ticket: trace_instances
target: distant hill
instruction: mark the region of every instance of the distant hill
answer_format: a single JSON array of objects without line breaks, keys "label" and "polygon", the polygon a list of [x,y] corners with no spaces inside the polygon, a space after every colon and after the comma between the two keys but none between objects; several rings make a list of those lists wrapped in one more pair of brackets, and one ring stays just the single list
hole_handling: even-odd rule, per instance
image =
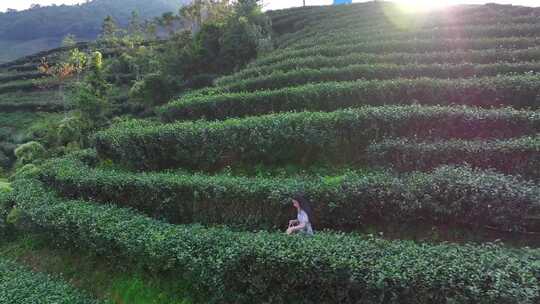
[{"label": "distant hill", "polygon": [[158,16],[165,12],[178,10],[182,4],[190,2],[189,0],[95,0],[82,4],[72,6],[68,5],[37,7],[17,12],[0,13],[0,63],[22,56],[59,46],[64,36],[68,34],[74,34],[79,40],[92,40],[96,38],[100,31],[103,19],[108,15],[112,15],[119,24],[126,25],[132,11],[137,11],[142,19],[146,19]]}]

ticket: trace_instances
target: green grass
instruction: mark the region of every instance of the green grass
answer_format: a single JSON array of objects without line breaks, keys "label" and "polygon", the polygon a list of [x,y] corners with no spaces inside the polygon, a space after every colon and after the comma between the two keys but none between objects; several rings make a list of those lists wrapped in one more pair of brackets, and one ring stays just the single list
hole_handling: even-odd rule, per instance
[{"label": "green grass", "polygon": [[11,184],[6,180],[8,179],[2,178],[0,175],[0,192],[5,191],[11,191]]},{"label": "green grass", "polygon": [[11,258],[35,271],[48,273],[62,278],[74,286],[87,292],[91,295],[103,300],[108,304],[188,304],[194,302],[187,294],[188,286],[183,282],[168,274],[160,274],[147,272],[143,269],[123,261],[106,259],[90,253],[73,249],[65,249],[52,245],[50,241],[35,235],[24,235],[3,243],[0,247],[0,256]]}]

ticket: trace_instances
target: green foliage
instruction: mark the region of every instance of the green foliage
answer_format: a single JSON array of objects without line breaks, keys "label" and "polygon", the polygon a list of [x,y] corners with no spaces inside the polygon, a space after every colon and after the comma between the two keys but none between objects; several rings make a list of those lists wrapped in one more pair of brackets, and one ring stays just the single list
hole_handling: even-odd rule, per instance
[{"label": "green foliage", "polygon": [[44,74],[34,71],[30,72],[25,72],[0,76],[0,83],[5,84],[13,81],[26,80],[33,79],[37,79],[45,76]]},{"label": "green foliage", "polygon": [[533,75],[540,72],[540,63],[530,62],[528,63],[498,63],[485,65],[465,63],[466,64],[442,64],[422,65],[416,64],[406,65],[384,64],[370,64],[350,65],[346,67],[311,69],[299,69],[288,72],[277,71],[270,74],[251,78],[247,78],[226,84],[225,89],[229,91],[236,92],[253,91],[267,89],[273,89],[306,84],[311,83],[334,81],[351,81],[360,79],[367,80],[376,79],[385,80],[399,78],[417,78],[428,77],[434,79],[467,78],[476,77],[495,76],[505,74],[522,74],[529,73]]},{"label": "green foliage", "polygon": [[223,86],[244,79],[270,74],[276,71],[288,72],[298,69],[305,69],[309,68],[314,69],[336,67],[346,67],[350,65],[371,64],[400,64],[404,65],[417,64],[422,65],[437,64],[462,64],[467,63],[484,65],[496,63],[514,63],[532,61],[536,61],[540,59],[540,48],[530,48],[521,50],[490,49],[475,51],[460,51],[425,53],[391,53],[387,54],[357,53],[328,57],[322,55],[297,58],[288,58],[282,61],[269,65],[260,66],[253,64],[249,65],[244,69],[231,75],[222,77],[216,80],[216,85]]},{"label": "green foliage", "polygon": [[22,211],[19,209],[15,207],[13,208],[11,208],[5,219],[5,223],[10,226],[18,225],[19,224],[20,225],[22,221],[24,216]]},{"label": "green foliage", "polygon": [[42,144],[36,141],[32,141],[21,145],[16,148],[14,152],[17,158],[17,162],[19,166],[23,166],[37,161],[43,159],[46,155],[46,151]]},{"label": "green foliage", "polygon": [[524,137],[506,140],[472,141],[455,140],[432,142],[420,142],[408,139],[391,139],[369,146],[367,153],[370,164],[374,165],[391,167],[401,171],[430,170],[442,164],[468,164],[472,166],[483,168],[494,168],[503,173],[521,175],[530,178],[536,179],[540,178],[540,137]]},{"label": "green foliage", "polygon": [[169,81],[166,77],[159,73],[154,73],[145,75],[144,80],[139,81],[135,82],[130,90],[129,95],[132,100],[137,100],[152,105],[161,105],[167,102],[177,89],[177,87]]},{"label": "green foliage", "polygon": [[152,286],[139,277],[126,277],[116,282],[112,287],[113,298],[115,302],[121,303],[140,304],[187,304],[191,302],[186,299],[180,299],[176,294],[178,293],[174,284],[162,282],[162,286]]},{"label": "green foliage", "polygon": [[4,258],[0,258],[0,277],[3,277],[0,281],[0,302],[16,304],[38,303],[49,304],[85,304],[98,303],[82,293],[76,290],[67,283],[44,274],[36,273],[28,269],[22,267],[11,261]]},{"label": "green foliage", "polygon": [[54,87],[56,85],[52,81],[48,80],[43,80],[39,82],[35,80],[31,79],[25,79],[21,80],[13,81],[0,85],[0,94],[18,92],[18,91],[27,92],[34,92],[40,90],[40,86],[50,86]]},{"label": "green foliage", "polygon": [[108,15],[103,21],[102,27],[101,30],[100,40],[113,44],[116,43],[119,36],[120,29],[116,23],[116,22],[112,16]]},{"label": "green foliage", "polygon": [[445,52],[463,50],[480,50],[501,48],[508,49],[525,49],[538,46],[538,39],[525,37],[508,37],[506,38],[482,38],[460,39],[448,39],[434,40],[430,39],[420,40],[395,40],[369,41],[361,43],[337,45],[331,43],[327,45],[320,45],[304,49],[283,49],[279,52],[275,52],[256,60],[253,64],[258,66],[269,65],[291,58],[303,58],[313,56],[326,56],[330,57],[347,55],[353,53],[392,53],[398,50],[402,53]]},{"label": "green foliage", "polygon": [[[18,233],[15,237],[0,244],[0,256],[17,261],[24,265],[30,265],[34,271],[50,274],[74,285],[78,290],[82,290],[94,298],[102,299],[109,304],[121,304],[125,303],[144,304],[184,304],[191,303],[189,285],[184,282],[175,274],[151,272],[135,265],[128,259],[104,257],[88,251],[71,247],[67,244],[58,242],[59,240],[45,237],[41,235]],[[51,243],[56,243],[52,247]]]},{"label": "green foliage", "polygon": [[96,147],[100,156],[132,168],[144,169],[185,168],[209,170],[244,164],[260,164],[281,165],[289,163],[309,164],[318,161],[325,161],[335,164],[348,164],[363,163],[366,147],[371,142],[394,136],[398,137],[405,136],[438,139],[459,138],[463,139],[502,138],[536,134],[539,129],[540,116],[534,111],[519,111],[508,108],[498,109],[486,109],[465,107],[391,106],[380,106],[336,111],[328,113],[310,112],[276,114],[215,122],[198,121],[159,125],[154,123],[137,120],[127,121],[97,134]]},{"label": "green foliage", "polygon": [[226,19],[221,45],[220,58],[221,64],[225,66],[225,70],[230,71],[238,67],[241,67],[259,54],[268,52],[272,46],[269,42],[271,29],[269,20],[261,11],[258,0],[239,0],[234,5],[232,15]]},{"label": "green foliage", "polygon": [[368,27],[364,29],[352,28],[340,29],[339,32],[331,32],[304,39],[301,42],[293,43],[287,47],[290,49],[303,49],[319,45],[330,44],[349,44],[372,41],[393,40],[418,40],[431,39],[435,40],[448,39],[468,39],[478,37],[488,38],[511,37],[536,37],[536,33],[540,30],[540,24],[507,24],[503,25],[499,24],[479,25],[457,25],[443,26],[432,28],[423,28],[406,31],[387,28]]},{"label": "green foliage", "polygon": [[[414,37],[421,36],[425,30],[431,29],[435,35],[426,37],[433,39],[440,37],[466,37],[472,34],[481,35],[502,35],[501,30],[507,26],[528,25],[535,24],[537,20],[532,8],[503,6],[490,4],[485,6],[466,6],[455,7],[449,10],[430,11],[428,14],[419,12],[413,13],[404,12],[401,6],[390,3],[381,3],[376,3],[339,7],[312,9],[305,9],[301,12],[295,13],[289,10],[290,14],[282,18],[271,13],[275,29],[280,33],[284,33],[277,43],[281,46],[300,45],[309,43],[317,39],[324,41],[337,37],[339,41],[349,41],[355,39],[359,36],[349,36],[349,40],[344,39],[344,34],[353,30],[369,39],[373,34],[383,35],[386,33],[397,36]],[[494,31],[482,30],[482,27],[488,27],[496,24]],[[519,26],[515,31],[527,36],[527,31],[520,32]],[[510,31],[505,34],[511,36],[514,32]],[[379,40],[385,39],[381,36]]]},{"label": "green foliage", "polygon": [[105,119],[109,105],[106,99],[106,96],[100,95],[103,94],[97,91],[90,82],[85,82],[76,86],[73,94],[70,100],[71,106],[77,113],[83,121],[99,123]]},{"label": "green foliage", "polygon": [[[271,44],[270,35],[271,30],[269,20],[261,11],[258,1],[252,0],[243,0],[231,4],[226,1],[197,1],[183,9],[181,14],[188,15],[188,19],[193,23],[191,32],[187,31],[176,33],[172,30],[174,22],[177,17],[171,14],[164,15],[161,19],[163,25],[171,28],[170,38],[158,55],[159,61],[158,69],[151,72],[141,80],[136,81],[129,94],[132,99],[146,103],[152,106],[162,104],[170,99],[175,93],[190,89],[196,89],[210,84],[216,75],[228,73],[242,67],[259,54],[268,49]],[[205,20],[203,14],[208,14]]]},{"label": "green foliage", "polygon": [[[359,107],[367,105],[380,106],[390,104],[401,104],[452,105],[456,104],[495,107],[506,105],[522,108],[538,106],[539,75],[522,75],[520,76],[505,76],[481,78],[448,80],[424,78],[417,79],[363,80],[348,82],[327,82],[279,89],[250,92],[229,93],[224,89],[217,88],[215,92],[205,95],[187,95],[160,108],[158,112],[163,120],[168,121],[206,118],[210,120],[265,114],[275,112],[300,111],[304,110],[315,111],[332,111],[349,107]],[[282,85],[287,85],[285,79]]]},{"label": "green foliage", "polygon": [[72,34],[69,34],[65,36],[62,41],[62,47],[75,47],[77,43],[77,41],[76,36]]},{"label": "green foliage", "polygon": [[290,303],[332,302],[338,299],[340,303],[387,303],[430,303],[445,301],[457,303],[535,303],[539,298],[539,285],[535,273],[536,269],[524,259],[498,246],[485,246],[432,245],[403,241],[388,241],[349,235],[320,233],[311,238],[286,236],[282,234],[233,232],[224,228],[172,225],[142,216],[130,210],[107,205],[100,206],[82,201],[66,201],[45,190],[35,181],[18,180],[16,184],[16,202],[34,224],[37,231],[60,240],[68,240],[76,246],[91,248],[103,254],[133,256],[150,268],[175,270],[200,290],[208,292],[214,302],[251,303],[255,302]]},{"label": "green foliage", "polygon": [[139,19],[146,20],[156,17],[167,11],[177,11],[185,1],[171,0],[154,0],[150,1],[142,0],[94,0],[76,5],[59,5],[37,8],[14,13],[0,13],[0,62],[11,60],[46,49],[56,48],[60,46],[64,37],[69,34],[73,34],[81,40],[88,41],[95,40],[99,35],[104,18],[110,14],[121,28],[128,25],[131,18],[131,11],[139,12]]},{"label": "green foliage", "polygon": [[10,236],[12,231],[11,230],[12,228],[7,219],[11,211],[13,203],[11,195],[12,189],[10,184],[0,179],[0,239],[2,239]]},{"label": "green foliage", "polygon": [[378,227],[408,225],[442,225],[472,229],[482,228],[486,225],[514,231],[540,228],[531,226],[526,220],[529,215],[540,214],[540,188],[533,183],[522,181],[518,178],[491,172],[454,167],[442,167],[429,174],[419,173],[401,176],[381,172],[362,175],[351,173],[330,178],[256,178],[236,177],[224,174],[211,176],[202,174],[176,173],[133,173],[112,169],[93,169],[77,161],[67,158],[49,162],[44,166],[40,179],[66,197],[91,199],[103,203],[114,202],[120,206],[131,207],[152,216],[165,219],[173,223],[188,223],[221,224],[253,229],[281,228],[294,216],[290,198],[297,192],[304,192],[313,203],[315,228],[343,229],[347,230],[364,228],[370,225]]}]

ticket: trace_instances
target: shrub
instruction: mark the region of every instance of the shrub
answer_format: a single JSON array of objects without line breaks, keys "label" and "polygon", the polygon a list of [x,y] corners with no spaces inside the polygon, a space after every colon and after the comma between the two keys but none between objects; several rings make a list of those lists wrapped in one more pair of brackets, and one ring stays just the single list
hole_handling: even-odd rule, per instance
[{"label": "shrub", "polygon": [[298,111],[306,110],[313,111],[331,111],[348,107],[358,107],[366,105],[404,104],[449,105],[458,104],[488,107],[507,105],[518,107],[526,107],[537,108],[539,99],[540,77],[535,75],[525,76],[504,76],[498,77],[448,80],[423,78],[419,79],[403,79],[342,82],[332,82],[316,84],[309,84],[297,87],[279,89],[275,90],[237,93],[228,93],[223,89],[207,95],[191,95],[185,96],[162,107],[158,111],[162,119],[167,121],[197,119],[201,118],[212,119],[220,119],[265,114],[275,112]]},{"label": "shrub", "polygon": [[362,29],[354,28],[342,28],[341,31],[321,34],[305,39],[291,45],[288,45],[288,49],[303,49],[320,45],[331,44],[342,44],[361,43],[369,41],[409,40],[418,40],[431,39],[435,44],[438,40],[447,39],[496,38],[515,37],[536,37],[540,29],[540,25],[536,24],[489,24],[487,25],[478,25],[440,26],[432,28],[423,28],[407,31],[397,30],[383,26],[374,28],[366,27]]},{"label": "shrub", "polygon": [[20,166],[24,165],[29,164],[44,157],[46,152],[45,148],[39,143],[35,141],[31,141],[17,147],[15,150],[15,156],[17,157],[17,161]]},{"label": "shrub", "polygon": [[[467,63],[455,65],[443,64],[422,65],[416,64],[406,65],[384,64],[368,64],[350,65],[346,67],[335,67],[316,69],[303,68],[288,72],[277,71],[267,75],[240,80],[228,84],[225,89],[232,92],[239,92],[252,91],[266,89],[273,89],[305,84],[329,81],[351,81],[360,79],[367,80],[377,79],[384,80],[399,78],[418,78],[427,77],[436,79],[463,78],[493,76],[516,73],[517,74],[540,72],[540,63],[500,63],[484,65],[472,64]],[[468,81],[466,80],[459,80],[462,82]]]},{"label": "shrub", "polygon": [[27,80],[41,78],[46,76],[46,74],[45,74],[33,71],[35,72],[22,73],[10,75],[2,76],[0,76],[0,83],[5,83],[13,81]]},{"label": "shrub", "polygon": [[0,182],[0,239],[11,236],[11,226],[8,222],[8,215],[10,214],[13,204],[11,195],[12,189],[8,184]]},{"label": "shrub", "polygon": [[517,174],[536,179],[540,178],[540,137],[524,137],[509,140],[469,141],[457,140],[430,142],[419,142],[408,139],[391,139],[369,146],[367,153],[371,165],[382,166],[389,166],[400,171],[425,170],[430,170],[442,164],[467,164],[482,168],[493,168],[508,174]]},{"label": "shrub", "polygon": [[130,98],[146,103],[150,105],[160,105],[168,101],[173,94],[173,93],[178,86],[173,83],[163,75],[156,73],[152,74],[146,75],[144,79],[135,83],[129,92]]},{"label": "shrub", "polygon": [[529,48],[520,50],[491,49],[471,51],[457,51],[425,53],[395,53],[385,54],[357,53],[328,57],[319,55],[300,58],[289,58],[271,65],[259,66],[253,64],[232,75],[221,77],[216,82],[217,85],[222,86],[247,78],[271,74],[272,72],[279,71],[286,72],[302,68],[318,69],[332,67],[346,67],[350,65],[383,63],[388,64],[437,64],[435,63],[456,64],[470,63],[474,64],[513,63],[533,61],[540,60],[540,48]]},{"label": "shrub", "polygon": [[17,161],[20,166],[26,165],[31,163],[44,157],[46,152],[45,148],[39,143],[34,141],[32,141],[21,145],[15,149],[15,156],[17,157]]},{"label": "shrub", "polygon": [[408,136],[422,138],[460,138],[465,139],[498,137],[503,138],[535,134],[540,128],[540,117],[537,112],[506,109],[489,110],[485,109],[461,107],[387,106],[336,111],[330,113],[310,112],[277,114],[216,122],[190,122],[161,125],[138,120],[126,121],[96,135],[96,148],[101,157],[133,168],[144,169],[184,168],[199,169],[213,169],[246,164],[267,164],[278,165],[294,163],[307,165],[319,161],[335,164],[347,164],[364,163],[366,146],[371,142],[390,136]]},{"label": "shrub", "polygon": [[511,37],[507,38],[486,38],[464,39],[450,39],[434,40],[430,39],[420,40],[399,40],[377,41],[339,45],[335,45],[331,43],[310,48],[297,50],[293,49],[283,49],[280,51],[275,51],[268,55],[256,60],[253,64],[259,66],[267,65],[282,61],[286,59],[307,57],[320,55],[332,57],[354,53],[393,53],[397,52],[402,53],[423,53],[447,51],[472,50],[480,50],[501,48],[508,49],[526,49],[532,47],[537,47],[539,44],[538,38],[530,38]]},{"label": "shrub", "polygon": [[311,238],[291,237],[282,234],[233,232],[227,229],[172,225],[142,216],[130,210],[107,205],[100,206],[82,201],[66,201],[45,190],[35,181],[19,180],[16,184],[16,201],[35,225],[37,232],[109,255],[121,255],[158,270],[172,270],[193,282],[195,287],[211,297],[210,301],[218,303],[251,303],[255,302],[276,303],[333,303],[337,300],[341,303],[438,303],[446,301],[457,303],[535,303],[539,298],[539,287],[535,265],[499,246],[420,245],[407,241],[390,241],[339,234],[320,233]]},{"label": "shrub", "polygon": [[11,261],[4,258],[0,258],[0,276],[3,280],[0,280],[0,302],[5,303],[18,304],[31,303],[54,304],[96,304],[100,302],[91,299],[86,295],[76,290],[67,283],[60,280],[52,278],[45,274],[37,273],[22,267]]},{"label": "shrub", "polygon": [[121,206],[132,207],[156,218],[162,218],[174,223],[188,223],[223,224],[253,229],[280,228],[293,216],[290,199],[297,192],[303,192],[314,202],[314,227],[351,230],[373,226],[378,227],[408,225],[422,226],[442,225],[479,229],[487,225],[507,230],[518,230],[535,229],[525,219],[532,214],[540,214],[540,188],[535,184],[521,181],[514,177],[466,168],[442,167],[429,174],[422,173],[400,176],[383,173],[362,175],[350,173],[330,180],[322,178],[256,178],[180,173],[133,173],[111,169],[93,169],[69,158],[52,161],[44,166],[40,179],[66,197],[89,199],[103,203],[114,202]]}]

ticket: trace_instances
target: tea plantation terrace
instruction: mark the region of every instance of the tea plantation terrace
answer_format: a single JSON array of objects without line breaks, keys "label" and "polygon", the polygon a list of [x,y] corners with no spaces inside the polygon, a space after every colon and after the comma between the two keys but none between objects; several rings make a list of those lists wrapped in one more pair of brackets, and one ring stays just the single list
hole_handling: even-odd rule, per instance
[{"label": "tea plantation terrace", "polygon": [[[276,35],[276,48],[234,74],[216,80],[214,86],[188,92],[157,109],[155,118],[124,120],[96,134],[94,148],[49,161],[16,177],[10,202],[32,224],[21,228],[109,256],[119,256],[154,270],[177,273],[216,303],[534,303],[540,302],[540,265],[537,258],[540,208],[540,115],[539,106],[540,9],[497,5],[463,5],[424,15],[404,13],[391,3],[371,2],[338,7],[309,7],[269,12]],[[294,216],[289,198],[301,191],[314,203],[315,237],[284,236],[287,221]],[[510,240],[525,237],[527,248],[493,243],[499,236],[485,231],[497,231]],[[469,236],[455,242],[441,231],[460,231]],[[405,232],[413,228],[424,233],[417,241]],[[401,231],[400,239],[390,240],[384,232]]]}]

